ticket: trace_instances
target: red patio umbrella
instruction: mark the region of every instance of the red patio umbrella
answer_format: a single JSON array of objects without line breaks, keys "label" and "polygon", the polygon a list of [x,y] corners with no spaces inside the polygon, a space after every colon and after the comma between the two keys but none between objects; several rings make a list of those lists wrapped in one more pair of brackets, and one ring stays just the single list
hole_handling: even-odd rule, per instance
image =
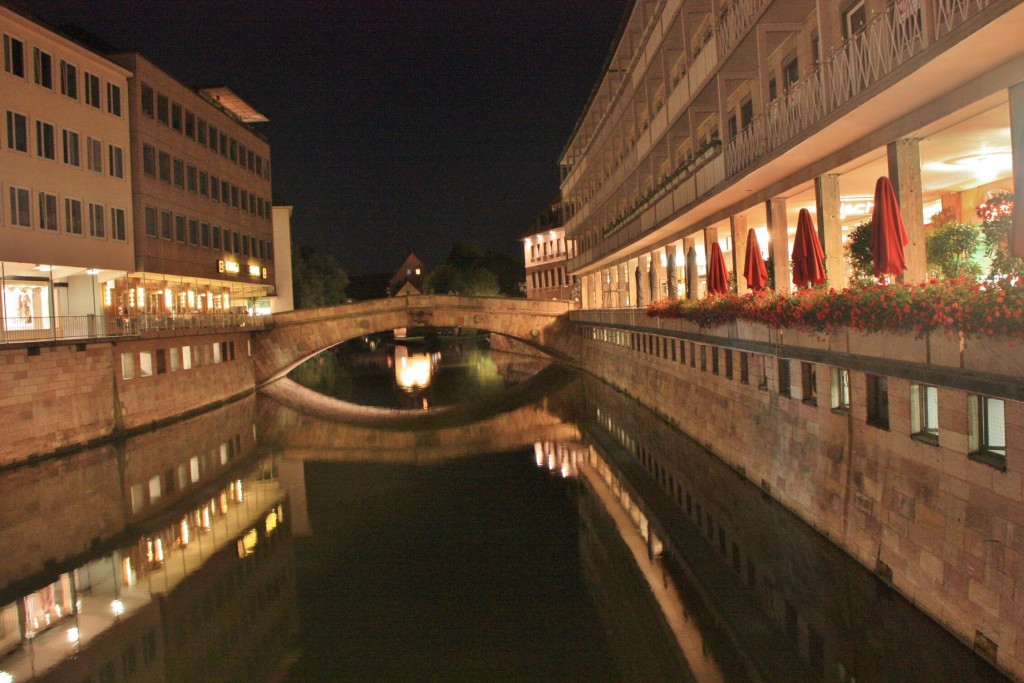
[{"label": "red patio umbrella", "polygon": [[756,234],[754,228],[749,228],[747,238],[747,245],[743,275],[747,282],[749,288],[756,291],[763,289],[767,283],[768,278],[766,265],[762,257]]},{"label": "red patio umbrella", "polygon": [[728,293],[729,289],[728,281],[729,277],[724,258],[719,243],[716,241],[712,243],[711,257],[708,262],[707,279],[707,290],[709,295],[714,294],[723,294]]},{"label": "red patio umbrella", "polygon": [[804,208],[799,213],[794,245],[791,257],[793,263],[792,274],[793,282],[798,288],[826,282],[826,275],[824,265],[824,253],[808,209]]},{"label": "red patio umbrella", "polygon": [[874,275],[879,276],[888,274],[900,276],[907,268],[904,248],[910,242],[900,213],[895,193],[891,183],[887,177],[881,176],[876,183],[871,225],[871,247],[874,258]]}]

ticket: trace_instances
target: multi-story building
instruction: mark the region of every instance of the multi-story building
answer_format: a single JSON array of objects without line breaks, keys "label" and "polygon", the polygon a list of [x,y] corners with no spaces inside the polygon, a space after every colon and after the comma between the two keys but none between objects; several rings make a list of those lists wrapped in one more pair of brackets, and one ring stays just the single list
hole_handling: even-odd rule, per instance
[{"label": "multi-story building", "polygon": [[126,104],[128,70],[0,4],[0,31],[3,43],[3,68],[0,72],[4,126],[0,146],[0,280],[3,286],[0,337],[29,335],[45,337],[88,333],[104,307],[102,285],[134,267],[133,209],[131,200],[129,125]]},{"label": "multi-story building", "polygon": [[[1011,173],[1011,120],[1021,121],[1020,43],[1012,37],[1021,27],[1024,8],[1009,0],[867,0],[792,2],[765,0],[702,3],[691,0],[636,1],[609,56],[607,66],[561,158],[562,195],[569,210],[565,233],[581,246],[568,268],[581,278],[584,307],[621,307],[684,293],[686,256],[696,261],[700,279],[688,292],[692,298],[702,294],[705,256],[717,239],[734,274],[742,272],[748,228],[754,228],[763,252],[774,260],[776,289],[789,289],[789,257],[799,209],[806,208],[817,217],[831,286],[846,284],[842,244],[851,227],[869,218],[875,179],[889,175],[896,188],[910,240],[908,281],[925,279],[924,234],[931,216],[941,211],[960,220],[975,221],[974,210],[990,193],[1014,189]],[[637,293],[654,280],[658,291]],[[667,290],[672,267],[677,289]],[[654,278],[634,276],[654,268]],[[746,291],[746,281],[739,277],[738,292]]]},{"label": "multi-story building", "polygon": [[134,206],[135,268],[112,283],[108,297],[121,312],[155,314],[179,314],[225,310],[244,305],[251,311],[275,286],[271,189],[270,145],[250,125],[268,120],[230,90],[222,87],[195,90],[184,85],[138,53],[115,55],[113,59],[132,73],[128,82],[127,112],[131,123],[131,172]]},{"label": "multi-story building", "polygon": [[573,298],[573,288],[577,280],[567,272],[567,260],[575,255],[575,242],[566,239],[562,218],[562,206],[560,202],[556,202],[534,222],[530,230],[522,239],[524,246],[524,259],[526,270],[526,298],[557,299],[567,300]]},{"label": "multi-story building", "polygon": [[[817,332],[732,318],[706,326],[687,320],[645,316],[632,308],[655,299],[704,296],[706,255],[721,246],[738,294],[745,293],[744,262],[750,229],[773,264],[775,290],[791,291],[790,259],[799,210],[808,209],[821,237],[829,286],[840,290],[849,283],[843,248],[853,228],[870,220],[875,183],[883,175],[892,181],[907,234],[905,283],[927,278],[926,238],[931,220],[979,223],[977,213],[1020,193],[1024,168],[1024,4],[1016,0],[636,0],[630,8],[598,84],[561,158],[566,237],[580,245],[568,268],[581,278],[583,310],[570,313],[580,332],[580,361],[593,373],[659,412],[744,478],[818,530],[985,658],[1018,680],[1024,678],[1021,545],[1024,397],[1019,340],[990,332],[983,339],[959,329],[918,334],[863,333],[854,325]],[[821,680],[861,679],[865,664],[843,661],[827,620],[797,609],[788,597],[775,592],[765,604]],[[667,451],[641,455],[659,489],[744,574],[743,557],[735,543],[730,554],[720,518],[690,513],[690,496],[679,483],[691,460]],[[774,580],[746,560],[749,587],[773,586]],[[1019,316],[1021,311],[994,305],[981,314]]]}]

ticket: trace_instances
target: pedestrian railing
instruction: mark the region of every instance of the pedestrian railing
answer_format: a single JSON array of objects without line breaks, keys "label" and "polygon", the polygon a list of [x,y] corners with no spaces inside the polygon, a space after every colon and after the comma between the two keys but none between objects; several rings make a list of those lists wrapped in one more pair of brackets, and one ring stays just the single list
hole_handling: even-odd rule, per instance
[{"label": "pedestrian railing", "polygon": [[227,327],[262,328],[268,324],[269,316],[256,316],[243,313],[226,312],[222,313],[200,313],[181,315],[159,314],[146,314],[126,316],[92,315],[36,317],[12,317],[0,318],[0,343],[85,339],[122,336],[137,336],[150,330],[196,330]]}]

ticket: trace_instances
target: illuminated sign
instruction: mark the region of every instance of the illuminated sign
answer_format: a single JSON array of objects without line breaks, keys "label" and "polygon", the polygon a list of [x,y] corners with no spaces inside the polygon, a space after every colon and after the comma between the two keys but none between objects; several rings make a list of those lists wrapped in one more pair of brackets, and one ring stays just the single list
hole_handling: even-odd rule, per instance
[{"label": "illuminated sign", "polygon": [[268,268],[264,267],[262,269],[262,278],[265,279],[267,278],[267,269]]},{"label": "illuminated sign", "polygon": [[232,261],[224,261],[224,271],[228,273],[235,274],[240,273],[240,266],[238,262]]},{"label": "illuminated sign", "polygon": [[248,271],[249,275],[255,277],[259,277],[261,272],[260,266],[256,265],[248,265]]}]

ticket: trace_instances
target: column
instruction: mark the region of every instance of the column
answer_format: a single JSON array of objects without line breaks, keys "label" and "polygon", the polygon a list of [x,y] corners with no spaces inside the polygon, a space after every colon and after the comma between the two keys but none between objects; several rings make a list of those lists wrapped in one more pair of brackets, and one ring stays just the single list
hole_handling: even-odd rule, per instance
[{"label": "column", "polygon": [[847,287],[847,281],[842,239],[842,229],[840,217],[840,207],[841,199],[838,174],[827,174],[815,178],[816,211],[819,237],[825,256],[825,265],[828,286],[838,290]]},{"label": "column", "polygon": [[899,279],[904,282],[917,283],[927,279],[927,273],[923,211],[919,141],[911,138],[905,138],[889,143],[887,150],[889,173],[909,240],[905,252],[907,269]]},{"label": "column", "polygon": [[732,271],[735,275],[737,294],[745,294],[748,290],[748,285],[742,273],[746,265],[745,261],[747,248],[747,235],[748,229],[746,216],[740,215],[730,216],[730,230],[733,244],[732,259]]},{"label": "column", "polygon": [[629,297],[629,276],[627,266],[624,262],[616,267],[618,275],[618,305],[621,307],[627,307],[636,302]]},{"label": "column", "polygon": [[678,269],[676,261],[676,248],[674,242],[665,246],[666,268],[667,296],[668,300],[674,300],[678,298],[677,290],[678,280]]},{"label": "column", "polygon": [[685,268],[686,298],[692,300],[698,299],[699,295],[698,277],[697,270],[695,249],[697,237],[693,236],[683,238],[685,258]]},{"label": "column", "polygon": [[[1009,88],[1010,127],[1011,131],[1012,175],[1015,198],[1015,207],[1024,207],[1022,200],[1024,193],[1024,84],[1019,83]],[[1024,257],[1024,208],[1015,210],[1010,235],[1010,250],[1013,255],[1019,258]]]},{"label": "column", "polygon": [[773,265],[775,291],[782,293],[789,293],[791,289],[790,255],[786,209],[786,199],[782,197],[774,197],[766,201],[766,213],[769,236],[769,252]]}]

